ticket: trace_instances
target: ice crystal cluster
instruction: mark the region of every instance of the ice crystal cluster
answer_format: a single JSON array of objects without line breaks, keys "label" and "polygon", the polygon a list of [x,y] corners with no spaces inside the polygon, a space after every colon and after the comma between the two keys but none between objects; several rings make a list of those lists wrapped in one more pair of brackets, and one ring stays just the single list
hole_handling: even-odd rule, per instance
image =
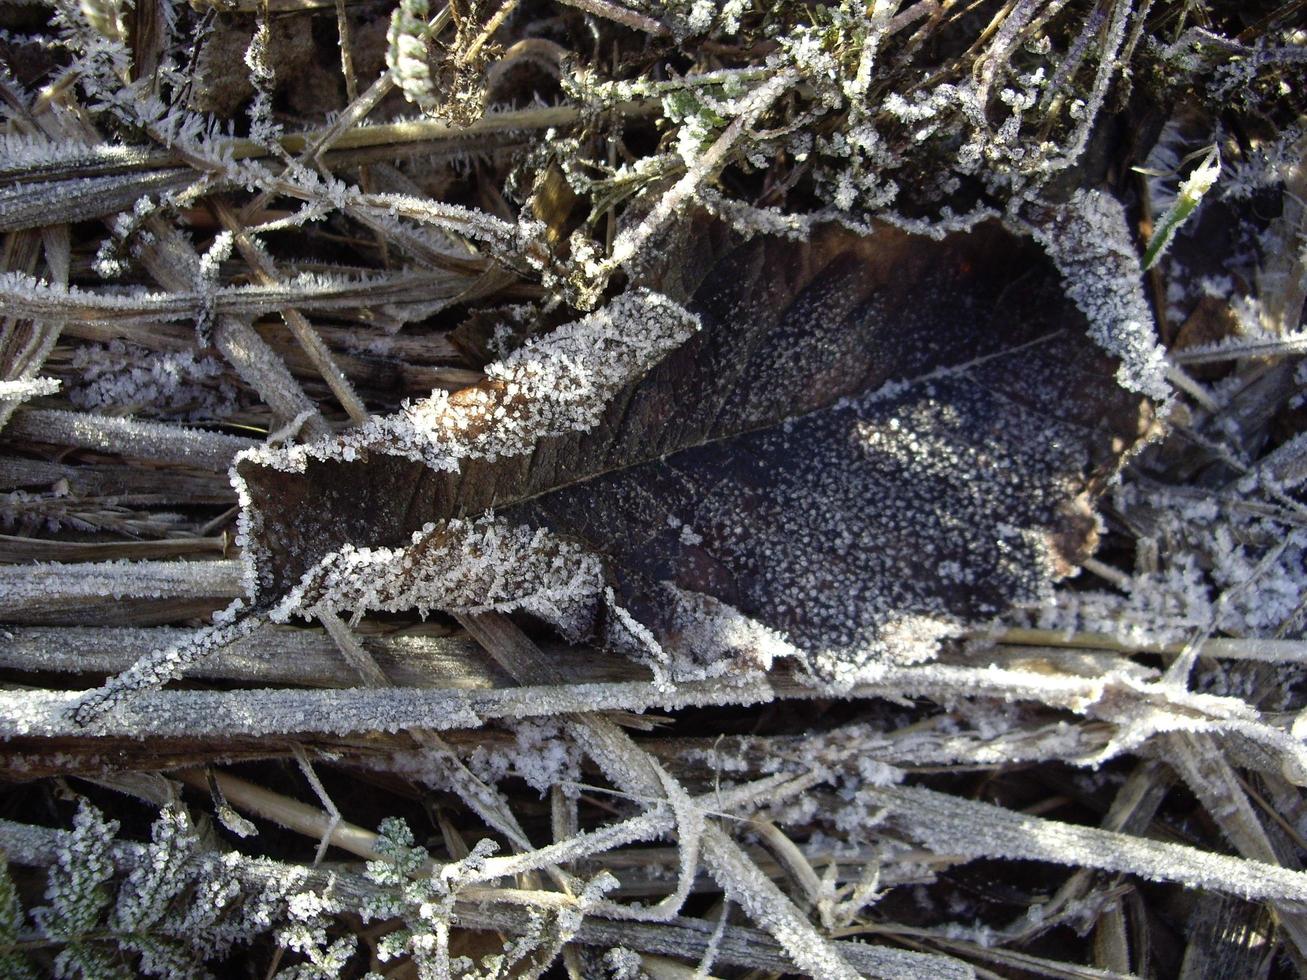
[{"label": "ice crystal cluster", "polygon": [[1130,637],[1143,645],[1182,642],[1195,635],[1271,636],[1296,617],[1307,588],[1304,554],[1307,538],[1300,527],[1285,528],[1277,518],[1282,503],[1256,478],[1239,485],[1240,497],[1172,495],[1161,489],[1125,485],[1114,494],[1114,504],[1123,514],[1136,515],[1147,522],[1149,533],[1135,569],[1122,590],[1085,590],[1066,593],[1042,610],[1038,618],[1041,626]]},{"label": "ice crystal cluster", "polygon": [[235,413],[237,406],[237,393],[226,379],[224,366],[214,357],[197,357],[191,352],[155,352],[114,341],[107,346],[90,345],[78,349],[71,366],[77,380],[69,390],[69,399],[76,407],[89,411],[128,411],[132,414],[190,421],[221,420]]}]

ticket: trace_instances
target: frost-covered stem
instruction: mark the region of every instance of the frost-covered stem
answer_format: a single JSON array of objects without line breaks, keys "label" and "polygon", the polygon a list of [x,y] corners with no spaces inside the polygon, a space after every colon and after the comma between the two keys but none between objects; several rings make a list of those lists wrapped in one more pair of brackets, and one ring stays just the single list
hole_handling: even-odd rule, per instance
[{"label": "frost-covered stem", "polygon": [[1220,406],[1208,392],[1205,387],[1178,365],[1173,363],[1168,363],[1165,372],[1166,379],[1187,394],[1206,411],[1215,413],[1220,411]]},{"label": "frost-covered stem", "polygon": [[[567,127],[583,121],[587,110],[577,105],[558,105],[489,113],[464,127],[435,119],[418,119],[351,128],[334,141],[334,148],[340,150],[395,146],[412,143],[470,139],[494,133],[524,132]],[[626,118],[653,115],[661,111],[661,99],[650,98],[626,101],[611,108],[617,116]],[[311,130],[282,136],[278,141],[287,152],[297,153],[321,139],[324,130]],[[237,159],[261,158],[267,155],[267,150],[249,140],[235,139],[227,144]]]},{"label": "frost-covered stem", "polygon": [[[1186,643],[1147,643],[1098,633],[1022,628],[1012,627],[992,633],[978,634],[976,638],[993,639],[1006,644],[1109,650],[1130,653],[1151,653],[1178,654],[1186,647]],[[1252,638],[1212,638],[1199,644],[1198,655],[1206,657],[1272,662],[1307,663],[1307,641]]]},{"label": "frost-covered stem", "polygon": [[[0,667],[13,670],[111,674],[124,669],[143,654],[178,641],[189,631],[183,627],[9,627],[10,636],[0,647]],[[274,627],[262,634],[219,651],[190,675],[196,677],[240,680],[264,685],[301,684],[316,687],[348,687],[357,685],[357,674],[343,662],[338,649],[329,637],[320,631]],[[480,663],[471,640],[455,637],[397,635],[370,637],[368,644],[401,685],[463,688],[492,686],[497,675]],[[239,590],[239,569],[232,587]],[[632,676],[640,672],[632,665]]]},{"label": "frost-covered stem", "polygon": [[1264,484],[1269,483],[1274,484],[1286,491],[1295,488],[1307,480],[1307,432],[1302,432],[1269,453],[1258,462],[1256,469],[1257,476]]},{"label": "frost-covered stem", "polygon": [[[524,718],[580,712],[763,703],[779,697],[803,699],[829,696],[827,691],[788,678],[759,678],[728,686],[716,680],[682,682],[672,693],[651,681],[594,683],[485,690],[358,689],[323,692],[288,690],[142,692],[116,714],[100,719],[92,733],[68,724],[67,709],[81,697],[79,692],[27,691],[18,696],[0,690],[0,735],[51,737],[80,734],[189,737],[392,731],[411,728],[476,728],[491,718]],[[991,667],[971,668],[934,664],[888,669],[872,683],[855,685],[842,694],[850,698],[915,696],[942,700],[983,696],[1048,704],[1120,726],[1118,739],[1101,752],[1072,761],[1094,764],[1141,744],[1157,733],[1178,730],[1241,735],[1307,771],[1307,750],[1288,733],[1263,721],[1239,699],[1186,693],[1170,685],[1145,682],[1124,674],[1088,678]]]},{"label": "frost-covered stem", "polygon": [[990,804],[967,800],[922,787],[900,787],[864,787],[862,794],[868,806],[886,807],[907,833],[938,852],[980,858],[1036,860],[1139,875],[1152,880],[1177,882],[1189,887],[1215,890],[1251,899],[1307,901],[1307,873],[1180,845],[1021,814]]},{"label": "frost-covered stem", "polygon": [[414,728],[409,732],[424,749],[442,759],[445,765],[445,775],[451,790],[491,827],[504,835],[515,849],[528,850],[531,846],[526,833],[500,793],[470,771],[432,727],[430,728]]},{"label": "frost-covered stem", "polygon": [[[516,850],[530,850],[530,840],[506,801],[501,794],[470,771],[436,732],[425,728],[412,728],[409,733],[425,750],[443,761],[446,778],[451,789],[478,815],[507,838]],[[392,683],[347,625],[328,608],[320,605],[314,609],[314,614],[323,624],[346,659],[368,687],[385,689],[393,687]],[[565,891],[570,891],[570,878],[554,867],[549,870]]]},{"label": "frost-covered stem", "polygon": [[[297,418],[307,412],[311,423],[310,435],[326,434],[328,430],[315,404],[302,390],[280,358],[254,330],[249,324],[230,315],[219,315],[214,326],[213,339],[215,345],[242,377],[283,421]],[[145,223],[152,236],[152,245],[141,252],[141,262],[162,286],[172,291],[194,289],[200,278],[200,262],[191,243],[176,229],[157,216],[152,216]]]},{"label": "frost-covered stem", "polygon": [[366,686],[376,688],[384,688],[392,686],[385,674],[372,656],[367,652],[349,627],[330,609],[320,607],[314,609],[314,615],[322,624],[342,655]]},{"label": "frost-covered stem", "polygon": [[1055,110],[1048,115],[1045,126],[1051,127],[1056,110],[1061,107],[1068,94],[1068,82],[1079,70],[1089,50],[1093,38],[1101,32],[1106,15],[1101,5],[1095,5],[1087,14],[1079,31],[1071,42],[1065,55],[1061,57],[1041,103],[1041,108]]},{"label": "frost-covered stem", "polygon": [[471,64],[485,45],[509,16],[517,7],[519,0],[502,0],[500,6],[487,22],[477,36],[456,58],[456,62],[461,65]]},{"label": "frost-covered stem", "polygon": [[[300,153],[296,165],[319,166],[323,155],[350,133],[363,130],[358,125],[397,86],[393,71],[388,68],[362,94],[351,94],[346,108],[323,130],[279,137],[278,143],[283,151]],[[265,189],[254,196],[242,211],[246,214],[258,214],[274,196],[274,192]],[[450,21],[450,8],[446,6],[427,24],[427,37],[437,36]],[[342,59],[346,56],[342,49]],[[267,149],[258,144],[259,149]]]},{"label": "frost-covered stem", "polygon": [[1044,0],[1018,0],[1007,12],[989,47],[977,64],[977,101],[982,108],[987,106],[994,77],[999,68],[1008,66],[1012,50],[1016,47],[1020,35]]},{"label": "frost-covered stem", "polygon": [[[1283,865],[1237,778],[1216,739],[1206,735],[1175,734],[1167,737],[1166,759],[1180,774],[1188,786],[1239,853],[1247,859],[1272,865]],[[1307,914],[1293,905],[1272,899],[1280,926],[1295,948],[1301,961],[1307,961]]]},{"label": "frost-covered stem", "polygon": [[183,769],[171,771],[170,776],[207,794],[211,777],[227,801],[239,809],[315,840],[325,839],[338,848],[369,860],[383,860],[385,856],[375,849],[377,834],[290,797],[277,793],[233,775],[215,770]]},{"label": "frost-covered stem", "polygon": [[[1296,332],[1301,328],[1307,293],[1307,132],[1294,145],[1291,158],[1294,162],[1285,175],[1282,212],[1270,228],[1269,239],[1273,244],[1267,249],[1268,259],[1258,276],[1259,294],[1262,300],[1262,324],[1271,335],[1282,336]],[[1307,117],[1301,117],[1298,123],[1307,131]]]},{"label": "frost-covered stem", "polygon": [[303,428],[306,435],[313,438],[329,435],[330,430],[318,411],[317,405],[302,389],[280,357],[249,324],[231,317],[223,317],[216,324],[213,337],[215,345],[240,375],[281,420],[296,419],[308,413]]},{"label": "frost-covered stem", "polygon": [[1127,593],[1133,588],[1133,580],[1132,576],[1096,558],[1091,557],[1083,560],[1080,566],[1085,570],[1115,586],[1122,591]]},{"label": "frost-covered stem", "polygon": [[619,5],[608,0],[557,0],[563,4],[584,11],[598,17],[618,23],[629,28],[656,36],[663,36],[670,33],[669,29],[656,19]]},{"label": "frost-covered stem", "polygon": [[0,614],[12,616],[17,608],[27,602],[76,604],[79,599],[132,598],[184,599],[235,597],[241,593],[241,566],[237,560],[218,561],[123,561],[63,563],[53,562],[34,565],[0,564]]},{"label": "frost-covered stem", "polygon": [[[506,801],[501,794],[470,771],[440,736],[432,729],[416,727],[409,730],[411,737],[428,752],[443,762],[444,774],[450,788],[477,814],[489,825],[504,835],[516,850],[530,850],[530,840]],[[341,652],[368,687],[384,689],[394,687],[373,657],[362,646],[347,624],[341,621],[331,609],[320,605],[313,612],[323,624]],[[570,879],[555,867],[549,870],[565,891],[570,891]]]},{"label": "frost-covered stem", "polygon": [[597,295],[611,274],[638,254],[641,248],[666,227],[674,215],[691,201],[699,188],[718,173],[727,163],[736,145],[749,128],[787,91],[798,81],[794,72],[784,71],[773,75],[745,98],[738,114],[709,148],[690,165],[684,175],[662,195],[650,213],[633,228],[620,233],[614,242],[611,254],[597,267],[594,287]]},{"label": "frost-covered stem", "polygon": [[1047,165],[1048,172],[1053,172],[1073,166],[1079,159],[1088,143],[1093,126],[1103,107],[1111,81],[1121,66],[1118,58],[1126,36],[1126,28],[1133,9],[1133,0],[1114,0],[1113,15],[1100,56],[1098,68],[1083,115],[1067,144],[1066,152],[1061,156],[1050,160]]},{"label": "frost-covered stem", "polygon": [[[292,307],[283,307],[278,311],[306,354],[353,422],[362,424],[370,414],[346,376],[336,363],[330,351],[304,315]],[[232,233],[236,246],[261,283],[270,286],[278,284],[280,279],[273,259],[251,239],[233,211],[221,199],[213,198],[211,205],[225,228]]]},{"label": "frost-covered stem", "polygon": [[[199,292],[193,279],[167,286],[167,292],[120,294],[54,286],[21,273],[0,274],[0,302],[12,315],[35,319],[63,319],[71,325],[80,323],[148,327],[163,321],[196,320],[205,315],[250,317],[288,305],[312,311],[338,310],[391,302],[426,302],[443,299],[442,284],[411,273],[355,280],[317,278],[271,286],[233,286]],[[464,210],[464,214],[474,217],[479,213]]]},{"label": "frost-covered stem", "polygon": [[32,325],[34,343],[30,349],[33,356],[29,367],[7,372],[18,377],[0,381],[0,430],[7,423],[16,409],[25,401],[31,398],[54,394],[59,390],[60,381],[53,379],[36,377],[36,373],[53,349],[61,324],[56,323],[53,330],[42,331],[38,325]]},{"label": "frost-covered stem", "polygon": [[1281,860],[1274,850],[1234,772],[1225,760],[1223,751],[1216,741],[1205,735],[1174,734],[1166,737],[1165,760],[1179,773],[1210,815],[1221,825],[1223,833],[1244,857],[1269,864],[1282,864]]},{"label": "frost-covered stem", "polygon": [[[548,846],[509,857],[488,859],[487,872],[493,870],[496,876],[506,876],[546,867],[550,864],[572,862],[594,855],[610,852],[629,844],[653,839],[676,828],[676,816],[670,808],[654,804],[641,814],[592,831],[579,832]],[[725,814],[767,803],[779,803],[805,792],[822,781],[822,777],[814,772],[795,776],[781,775],[767,776],[752,782],[706,793],[691,800],[690,804],[704,811]],[[606,914],[624,918],[633,918],[625,908],[603,902],[599,907]]]},{"label": "frost-covered stem", "polygon": [[342,814],[319,779],[303,747],[296,742],[292,747],[294,757],[301,771],[315,795],[326,811],[329,820],[319,839],[313,862],[314,867],[320,865],[336,828],[343,822]]},{"label": "frost-covered stem", "polygon": [[[524,135],[553,128],[564,129],[585,121],[586,109],[575,105],[532,107],[488,114],[464,127],[433,119],[416,119],[365,126],[356,126],[394,86],[389,74],[382,76],[327,127],[285,134],[277,142],[287,153],[300,154],[299,162],[307,163],[333,150],[343,153],[419,143],[455,143],[474,146],[486,137]],[[151,152],[103,161],[91,160],[80,166],[71,177],[101,179],[127,171],[141,179],[163,181],[168,173],[176,173],[179,162],[176,155],[166,152]],[[264,160],[270,155],[266,146],[245,138],[216,140],[217,151],[237,161]],[[661,109],[661,98],[628,99],[605,108],[605,112],[626,119],[655,116]],[[290,180],[271,178],[271,190],[281,194],[296,186]],[[90,154],[97,144],[94,140],[86,146]],[[269,170],[276,170],[276,164],[268,164]]]},{"label": "frost-covered stem", "polygon": [[[702,853],[710,871],[727,892],[758,925],[773,935],[800,968],[814,976],[852,979],[860,977],[803,916],[786,895],[754,865],[737,843],[712,821],[706,821],[702,829]],[[569,722],[567,728],[610,780],[625,792],[649,799],[665,799],[667,784],[674,781],[615,724],[599,715],[582,715]]]},{"label": "frost-covered stem", "polygon": [[[680,840],[681,848],[700,846],[710,871],[753,920],[773,935],[798,966],[816,976],[853,980],[859,976],[813,927],[779,888],[762,874],[734,840],[711,821],[696,820],[701,842]],[[565,727],[605,774],[622,791],[644,799],[668,801],[676,814],[678,831],[686,831],[688,799],[677,781],[651,756],[638,747],[628,734],[607,718],[598,714],[577,714],[565,721]],[[502,660],[499,643],[486,649],[520,682],[535,682],[551,674],[545,657],[524,634],[514,644],[516,655]],[[693,867],[682,866],[682,877],[693,874]]]},{"label": "frost-covered stem", "polygon": [[1236,338],[1208,345],[1202,345],[1169,352],[1169,356],[1175,364],[1206,364],[1237,360],[1298,356],[1307,353],[1307,333],[1298,331],[1278,338]]},{"label": "frost-covered stem", "polygon": [[338,44],[340,55],[342,75],[345,82],[347,99],[352,102],[358,98],[358,86],[354,69],[352,52],[353,42],[345,0],[335,0],[335,6],[337,25]]},{"label": "frost-covered stem", "polygon": [[820,903],[822,892],[822,883],[814,868],[800,849],[773,821],[761,817],[750,820],[750,826],[799,885],[807,901],[814,907]]},{"label": "frost-covered stem", "polygon": [[[705,953],[712,930],[707,923],[657,925],[586,918],[575,935],[576,943],[604,948],[620,945],[664,955],[695,958]],[[382,890],[362,875],[339,869],[322,870],[232,854],[231,866],[243,883],[257,891],[269,885],[332,894],[357,907]],[[576,903],[557,893],[537,892],[531,893],[502,889],[478,889],[478,900],[459,900],[454,907],[454,920],[461,928],[521,935],[531,929],[532,908],[572,908]],[[947,957],[847,942],[839,944],[847,956],[867,971],[889,976],[909,975],[895,970],[933,970],[938,980],[959,980],[975,975],[963,963]],[[71,835],[66,831],[0,820],[0,847],[12,863],[40,867],[52,865]],[[727,926],[718,953],[718,962],[747,968],[784,971],[789,963],[763,932],[738,926]],[[128,873],[148,857],[146,847],[132,842],[114,841],[108,852],[119,872]]]},{"label": "frost-covered stem", "polygon": [[143,657],[125,671],[106,680],[101,687],[85,694],[73,707],[72,716],[76,724],[85,726],[135,693],[159,687],[182,676],[190,665],[238,639],[249,636],[267,622],[263,617],[254,613],[238,614],[243,604],[238,599],[217,622],[194,631],[186,640]]},{"label": "frost-covered stem", "polygon": [[49,378],[33,378],[21,380],[0,380],[0,399],[7,403],[11,409],[26,399],[56,394],[59,390],[61,382],[57,379]]},{"label": "frost-covered stem", "polygon": [[[57,342],[63,326],[62,320],[19,321],[6,317],[0,335],[0,350],[4,357],[4,378],[7,383],[33,382]],[[67,225],[45,227],[39,234],[54,283],[67,287],[70,263],[70,237]],[[0,430],[10,419],[15,409],[28,394],[20,397],[0,396]],[[36,241],[29,237],[33,247]]]},{"label": "frost-covered stem", "polygon": [[[565,840],[539,848],[527,848],[516,855],[486,858],[482,880],[513,877],[563,863],[583,860],[637,842],[653,839],[674,828],[675,818],[667,808],[653,807],[641,814],[593,831],[581,832]],[[227,774],[214,774],[225,797],[236,806],[315,840],[328,831],[331,815],[308,805]],[[723,814],[764,803],[780,803],[811,788],[821,780],[816,774],[784,775],[768,776],[750,783],[704,794],[693,801],[697,806]],[[331,834],[331,844],[372,861],[380,858],[375,846],[379,835],[343,821]],[[197,788],[207,788],[206,774],[198,770],[180,770],[177,777]],[[605,905],[601,908],[621,913],[621,908]],[[424,867],[427,871],[433,866],[430,861]]]},{"label": "frost-covered stem", "polygon": [[[381,860],[384,856],[375,848],[379,835],[322,810],[226,773],[193,769],[175,770],[175,777],[194,788],[208,791],[210,774],[227,801],[242,810],[310,838],[327,840],[332,845],[368,860]],[[667,808],[655,807],[638,816],[537,849],[528,848],[512,856],[487,858],[480,879],[486,881],[513,877],[602,854],[630,844],[654,838],[674,828],[675,818]],[[708,793],[693,800],[696,806],[724,814],[764,802],[779,803],[807,790],[821,780],[816,774],[786,775],[768,776],[751,783]],[[624,908],[605,902],[595,907],[598,914],[627,918]],[[475,899],[486,890],[473,886],[463,893],[467,899]],[[420,870],[428,874],[437,865],[428,860]]]},{"label": "frost-covered stem", "polygon": [[1186,687],[1201,646],[1217,628],[1222,619],[1227,605],[1238,596],[1252,588],[1278,563],[1281,556],[1293,540],[1293,536],[1285,536],[1274,544],[1243,580],[1222,590],[1212,608],[1206,623],[1199,627],[1185,644],[1179,655],[1167,668],[1162,682]]}]

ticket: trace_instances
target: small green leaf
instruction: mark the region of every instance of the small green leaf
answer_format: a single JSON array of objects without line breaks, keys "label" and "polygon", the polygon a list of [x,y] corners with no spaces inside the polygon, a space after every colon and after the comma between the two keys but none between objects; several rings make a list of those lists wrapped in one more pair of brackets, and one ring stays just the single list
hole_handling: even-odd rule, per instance
[{"label": "small green leaf", "polygon": [[1176,200],[1158,222],[1145,252],[1143,266],[1145,270],[1152,268],[1165,252],[1178,229],[1196,209],[1206,193],[1214,184],[1220,173],[1221,166],[1218,148],[1213,145],[1202,161],[1180,185]]}]

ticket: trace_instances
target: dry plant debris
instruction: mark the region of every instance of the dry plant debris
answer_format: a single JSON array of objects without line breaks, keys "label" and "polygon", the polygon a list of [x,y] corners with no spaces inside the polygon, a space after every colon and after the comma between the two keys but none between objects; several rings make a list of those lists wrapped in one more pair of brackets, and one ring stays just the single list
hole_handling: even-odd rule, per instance
[{"label": "dry plant debris", "polygon": [[0,9],[0,771],[0,973],[7,977],[1010,977],[1288,977],[1307,972],[1307,566],[1307,203],[1307,7],[1299,0],[450,0],[28,0]]}]

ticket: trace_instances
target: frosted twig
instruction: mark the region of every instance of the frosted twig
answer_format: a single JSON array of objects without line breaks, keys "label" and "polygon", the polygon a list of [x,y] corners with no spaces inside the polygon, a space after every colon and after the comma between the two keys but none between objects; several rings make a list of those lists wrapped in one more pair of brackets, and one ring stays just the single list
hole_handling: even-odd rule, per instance
[{"label": "frosted twig", "polygon": [[[59,320],[21,321],[6,317],[0,329],[0,349],[4,351],[3,379],[0,383],[0,428],[4,427],[21,401],[35,396],[52,394],[59,386],[56,380],[36,377],[61,335],[63,322]],[[47,264],[55,282],[65,286],[68,282],[71,257],[70,235],[66,225],[53,225],[43,230],[41,236]]]},{"label": "frosted twig", "polygon": [[1307,898],[1307,873],[1288,870],[1278,866],[1199,850],[1195,848],[1019,814],[993,805],[964,799],[918,787],[868,787],[862,790],[869,804],[887,807],[908,833],[939,852],[977,857],[1035,860],[1134,874],[1153,880],[1178,882],[1189,887],[1212,889],[1254,899],[1301,901]]},{"label": "frosted twig", "polygon": [[[191,677],[241,679],[265,685],[289,685],[357,687],[359,674],[345,663],[337,646],[324,631],[270,627],[267,631],[225,647],[187,673]],[[7,669],[110,674],[124,669],[142,655],[182,640],[189,631],[183,628],[12,627],[9,640],[0,645],[0,665]],[[481,663],[476,643],[464,636],[370,636],[367,646],[396,685],[404,687],[430,686],[460,688],[496,686],[499,675]],[[633,666],[623,671],[607,671],[608,677],[639,676],[642,672]],[[606,675],[592,666],[588,675],[597,679]],[[580,658],[565,658],[567,663],[576,663]],[[231,586],[239,588],[239,577]]]},{"label": "frosted twig", "polygon": [[[367,420],[369,413],[328,349],[307,319],[294,307],[287,306],[280,309],[280,314],[302,348],[349,416],[356,424]],[[264,286],[279,285],[279,276],[274,262],[244,230],[237,217],[225,203],[215,198],[211,204],[225,228],[233,234],[236,246]]]},{"label": "frosted twig", "polygon": [[[612,923],[591,917],[582,923],[575,936],[575,942],[605,948],[621,945],[673,957],[699,957],[705,953],[714,927],[694,920],[681,924]],[[329,872],[232,854],[229,859],[234,872],[251,888],[293,883],[293,890],[327,891],[358,905],[379,888],[361,875],[335,869]],[[530,909],[560,907],[560,898],[570,906],[566,896],[545,892],[524,893],[506,889],[479,889],[475,898],[455,902],[454,921],[464,928],[520,935],[530,927]],[[836,945],[860,970],[889,977],[929,975],[951,980],[975,976],[967,966],[955,959],[845,941]],[[52,864],[69,836],[67,832],[0,819],[0,846],[12,863],[43,866]],[[719,963],[784,972],[791,964],[764,932],[728,925],[717,950]],[[119,840],[111,845],[110,856],[119,870],[128,871],[146,858],[144,846]]]},{"label": "frosted twig", "polygon": [[339,813],[324,812],[292,798],[276,793],[243,779],[224,772],[181,769],[170,774],[188,785],[208,792],[210,776],[225,799],[235,807],[321,842],[320,846],[328,844],[369,859],[380,860],[382,856],[375,848],[376,834],[342,819]]},{"label": "frosted twig", "polygon": [[326,811],[330,819],[320,838],[313,862],[313,866],[319,866],[336,829],[342,822],[342,815],[318,778],[306,753],[302,746],[297,743],[292,746],[293,755],[298,766],[308,782],[313,792]]},{"label": "frosted twig", "polygon": [[213,333],[214,344],[245,381],[254,389],[279,419],[288,420],[304,417],[303,427],[314,436],[324,436],[329,430],[314,401],[308,397],[277,354],[250,325],[233,317],[223,317],[218,320]]},{"label": "frosted twig", "polygon": [[661,36],[670,33],[668,28],[656,19],[607,0],[558,0],[564,4],[633,29],[656,36]]},{"label": "frosted twig", "polygon": [[18,380],[6,380],[0,381],[0,401],[17,404],[27,399],[55,394],[59,389],[61,383],[58,379],[48,378],[33,378]]},{"label": "frosted twig", "polygon": [[[783,679],[753,676],[730,687],[717,680],[681,682],[672,693],[651,681],[596,683],[490,690],[347,690],[323,692],[292,690],[142,692],[85,731],[67,724],[66,707],[81,696],[78,692],[30,691],[18,698],[0,691],[0,734],[44,735],[115,734],[202,737],[217,735],[339,733],[417,728],[475,728],[488,718],[537,717],[558,713],[760,703],[779,697],[828,697],[830,692]],[[1170,685],[1143,682],[1125,675],[1089,678],[1055,677],[1032,671],[928,665],[885,670],[875,683],[853,686],[840,694],[845,698],[919,696],[940,699],[981,696],[1043,703],[1121,724],[1121,733],[1104,750],[1074,761],[1091,764],[1136,747],[1159,732],[1181,731],[1242,734],[1306,771],[1304,747],[1287,733],[1258,719],[1242,700],[1185,693]]]},{"label": "frosted twig", "polygon": [[[1071,633],[1064,631],[1008,627],[984,636],[1002,643],[1084,649],[1097,649],[1129,652],[1177,654],[1184,649],[1185,643],[1156,643],[1142,642],[1096,633]],[[1198,656],[1271,662],[1307,663],[1307,641],[1250,638],[1208,638],[1198,646]]]},{"label": "frosted twig", "polygon": [[[338,812],[324,812],[229,774],[213,772],[212,776],[226,799],[237,807],[306,836],[320,840],[367,859],[376,860],[382,857],[376,846],[378,835],[341,819]],[[640,815],[594,831],[588,831],[552,845],[536,849],[529,848],[512,856],[486,858],[480,878],[487,881],[507,878],[604,853],[633,842],[651,839],[673,828],[675,819],[667,809],[655,807]],[[782,802],[810,788],[818,779],[810,774],[798,776],[773,776],[694,799],[693,806],[726,813],[763,802]],[[197,770],[179,770],[176,777],[199,789],[208,785],[208,775]],[[622,907],[603,902],[594,909],[599,914],[630,918]],[[423,870],[430,871],[434,864],[428,861]],[[477,893],[471,890],[466,897],[475,898]]]},{"label": "frosted twig", "polygon": [[191,664],[238,639],[249,636],[266,623],[264,618],[254,613],[241,614],[242,602],[237,599],[231,607],[216,616],[214,623],[196,630],[183,641],[140,658],[128,669],[106,680],[100,688],[85,693],[74,703],[69,705],[74,723],[83,727],[137,693],[161,686],[183,675]]},{"label": "frosted twig", "polygon": [[1165,370],[1166,379],[1190,396],[1196,402],[1209,412],[1219,412],[1220,407],[1215,400],[1202,385],[1175,363],[1168,363]]},{"label": "frosted twig", "polygon": [[39,409],[20,409],[6,428],[8,437],[117,454],[141,459],[226,472],[236,454],[255,445],[254,440],[173,424],[111,417],[103,415]]},{"label": "frosted twig", "polygon": [[[752,919],[773,935],[799,967],[820,975],[853,979],[859,975],[807,921],[783,892],[761,873],[733,839],[711,821],[688,826],[682,815],[687,807],[678,783],[651,757],[638,748],[625,732],[599,714],[584,714],[568,720],[567,729],[611,781],[623,791],[653,799],[668,799],[670,790],[678,798],[669,800],[678,816],[678,831],[695,833],[710,871]],[[502,664],[512,672],[516,668],[519,681],[548,676],[549,670],[542,656],[524,636],[519,645],[525,652],[522,658]],[[696,841],[679,840],[681,848],[693,848]],[[497,649],[488,648],[493,657]]]},{"label": "frosted twig", "polygon": [[489,19],[468,46],[459,52],[455,59],[457,63],[466,65],[474,63],[477,55],[501,26],[507,18],[517,7],[519,0],[501,0],[499,7]]},{"label": "frosted twig", "polygon": [[[1241,855],[1249,860],[1277,866],[1284,863],[1276,852],[1217,741],[1209,736],[1177,734],[1167,737],[1167,762],[1180,773],[1191,790]],[[1301,956],[1307,955],[1307,917],[1299,906],[1272,899],[1280,925]]]},{"label": "frosted twig", "polygon": [[286,305],[319,311],[367,307],[383,303],[424,302],[444,296],[442,286],[433,291],[429,279],[406,273],[353,281],[332,277],[305,276],[268,286],[232,286],[219,288],[209,296],[195,290],[193,282],[182,283],[164,293],[117,294],[57,286],[18,272],[0,273],[0,300],[10,315],[29,319],[104,322],[128,325],[147,325],[164,320],[193,320],[208,308],[218,317],[225,314],[246,316],[275,311]]},{"label": "frosted twig", "polygon": [[171,561],[48,563],[29,565],[0,565],[0,615],[12,616],[19,604],[28,601],[75,603],[80,598],[157,598],[170,599],[193,598],[230,598],[240,594],[240,563],[234,560],[189,562]]},{"label": "frosted twig", "polygon": [[1079,160],[1087,145],[1095,122],[1099,116],[1108,93],[1112,80],[1122,67],[1118,58],[1126,37],[1126,30],[1134,9],[1133,0],[1114,0],[1111,7],[1111,18],[1101,50],[1093,83],[1078,123],[1067,142],[1065,152],[1048,162],[1048,170],[1053,171],[1065,169],[1075,164]]},{"label": "frosted twig", "polygon": [[644,246],[662,231],[675,214],[689,203],[700,186],[716,175],[729,160],[730,155],[746,132],[782,95],[797,83],[797,76],[789,72],[778,72],[763,83],[742,102],[737,115],[710,147],[699,156],[680,179],[660,197],[653,209],[635,227],[622,231],[615,240],[610,254],[594,271],[590,288],[592,292],[591,305],[595,301],[612,273],[633,259]]},{"label": "frosted twig", "polygon": [[729,901],[723,900],[721,909],[718,915],[718,924],[709,940],[708,947],[700,958],[694,973],[695,980],[707,980],[727,923],[731,906]]},{"label": "frosted twig", "polygon": [[314,608],[314,615],[322,624],[347,662],[366,686],[374,688],[385,688],[392,685],[376,662],[363,648],[358,639],[346,624],[342,622],[334,612],[325,608]]},{"label": "frosted twig", "polygon": [[1262,301],[1263,326],[1270,335],[1282,336],[1296,332],[1301,327],[1307,294],[1307,132],[1298,139],[1291,153],[1292,163],[1286,171],[1282,212],[1269,230],[1267,260],[1258,276],[1258,288]]},{"label": "frosted twig", "polygon": [[800,849],[772,821],[756,817],[751,823],[751,827],[756,830],[762,839],[799,885],[807,901],[814,907],[821,901],[822,885],[820,879]]},{"label": "frosted twig", "polygon": [[1173,362],[1180,364],[1200,364],[1219,363],[1231,360],[1289,357],[1307,353],[1307,332],[1298,331],[1287,333],[1279,337],[1239,337],[1211,344],[1194,346],[1172,351],[1168,355]]}]

